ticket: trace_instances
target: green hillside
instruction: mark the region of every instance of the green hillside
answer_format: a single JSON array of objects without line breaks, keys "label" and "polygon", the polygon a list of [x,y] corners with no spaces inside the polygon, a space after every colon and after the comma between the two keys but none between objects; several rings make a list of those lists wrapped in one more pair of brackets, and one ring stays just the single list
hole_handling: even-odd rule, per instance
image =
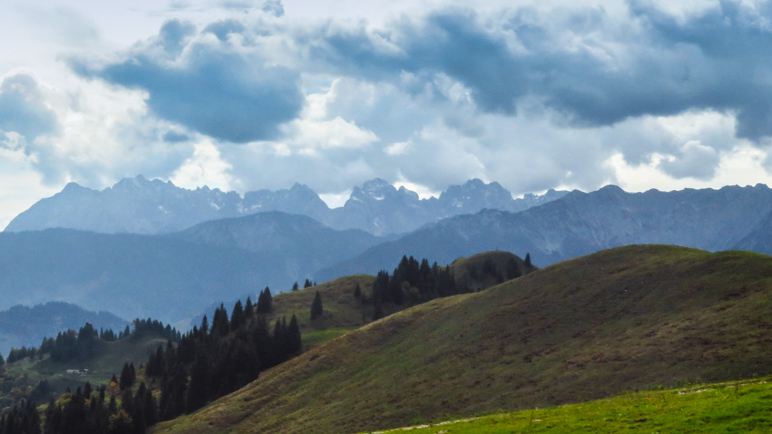
[{"label": "green hillside", "polygon": [[533,409],[510,413],[504,413],[468,419],[453,420],[396,429],[382,433],[399,433],[407,431],[417,434],[442,432],[451,434],[506,433],[546,433],[585,432],[600,433],[640,432],[648,433],[655,432],[683,433],[690,432],[755,432],[762,433],[772,431],[772,415],[769,411],[769,400],[772,396],[771,377],[761,379],[709,385],[696,385],[674,390],[637,392],[606,399],[545,409]]},{"label": "green hillside", "polygon": [[191,415],[159,425],[153,432],[350,432],[402,426],[499,410],[541,408],[602,398],[630,391],[690,382],[712,382],[742,379],[772,373],[772,360],[768,351],[772,327],[772,257],[744,252],[713,253],[671,246],[631,246],[604,251],[555,265],[481,292],[433,300],[364,326],[266,372],[248,386]]},{"label": "green hillside", "polygon": [[[373,276],[367,275],[358,275],[348,276],[300,290],[278,294],[273,299],[274,312],[267,317],[273,321],[284,316],[288,321],[293,314],[297,316],[303,338],[304,348],[316,346],[325,341],[362,326],[371,320],[372,306],[363,303],[354,296],[354,289],[358,283],[362,291],[368,293],[372,291]],[[310,309],[317,290],[320,294],[323,302],[324,313],[321,318],[310,321]]]},{"label": "green hillside", "polygon": [[[281,318],[289,319],[293,314],[297,315],[303,337],[303,342],[306,349],[313,347],[367,324],[373,320],[373,304],[367,301],[373,292],[374,275],[355,275],[343,277],[308,288],[276,295],[273,299],[274,311],[268,317],[271,322]],[[492,286],[513,275],[524,275],[529,271],[521,259],[509,252],[496,251],[478,254],[467,258],[459,258],[450,265],[457,286],[475,291]],[[310,308],[317,290],[322,298],[324,310],[322,317],[310,321]],[[394,313],[410,307],[409,301],[402,305],[389,304],[383,307],[387,313]],[[359,284],[363,297],[355,298],[353,289]],[[405,292],[416,292],[416,288],[405,288]]]}]

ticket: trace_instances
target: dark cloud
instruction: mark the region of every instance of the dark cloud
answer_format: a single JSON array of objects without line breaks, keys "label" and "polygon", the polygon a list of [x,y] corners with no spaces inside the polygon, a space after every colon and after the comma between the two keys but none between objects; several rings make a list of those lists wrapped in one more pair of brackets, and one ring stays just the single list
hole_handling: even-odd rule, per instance
[{"label": "dark cloud", "polygon": [[28,74],[17,74],[4,78],[0,86],[0,131],[17,133],[24,136],[28,141],[40,136],[55,133],[58,129],[58,122],[55,113],[46,106],[35,79]]},{"label": "dark cloud", "polygon": [[426,89],[440,75],[446,75],[468,87],[476,106],[484,112],[515,114],[519,103],[528,97],[562,114],[574,126],[602,126],[645,115],[670,116],[693,110],[710,109],[737,114],[737,136],[755,140],[772,133],[772,33],[766,26],[772,16],[772,6],[766,3],[754,8],[732,1],[722,0],[719,5],[698,15],[677,18],[641,2],[630,3],[631,15],[625,20],[611,19],[603,9],[574,9],[568,12],[545,13],[527,9],[505,11],[499,17],[481,16],[474,11],[454,9],[437,12],[416,19],[404,18],[379,31],[368,31],[365,26],[349,28],[328,24],[309,40],[311,58],[327,63],[339,73],[370,80],[389,80],[396,83],[406,72],[424,83],[413,83],[406,91]]},{"label": "dark cloud", "polygon": [[691,143],[686,145],[675,159],[661,162],[659,166],[664,172],[676,178],[681,178],[690,177],[702,180],[710,180],[714,175],[720,161],[718,153],[712,148],[697,144]]},{"label": "dark cloud", "polygon": [[[274,138],[279,125],[296,117],[304,101],[298,72],[282,66],[268,66],[260,56],[245,54],[233,50],[226,45],[214,45],[207,41],[194,40],[186,42],[192,31],[189,24],[172,21],[165,24],[154,43],[137,46],[121,61],[97,67],[84,60],[70,59],[71,69],[82,76],[94,77],[128,88],[145,90],[149,94],[147,105],[156,115],[217,139],[238,143]],[[157,46],[161,46],[166,54],[158,54]],[[174,54],[172,61],[164,56]]]}]

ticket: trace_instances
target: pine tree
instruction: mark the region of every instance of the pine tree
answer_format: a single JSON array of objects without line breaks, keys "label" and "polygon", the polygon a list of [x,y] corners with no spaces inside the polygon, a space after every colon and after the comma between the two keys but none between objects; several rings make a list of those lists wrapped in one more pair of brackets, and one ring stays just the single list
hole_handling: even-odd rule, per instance
[{"label": "pine tree", "polygon": [[298,282],[294,282],[293,287],[292,285],[292,290],[293,292],[298,290],[299,288]]},{"label": "pine tree", "polygon": [[213,318],[211,328],[211,335],[216,336],[224,336],[228,333],[230,329],[228,315],[222,303],[221,303],[220,307],[216,309]]},{"label": "pine tree", "polygon": [[198,355],[193,363],[190,372],[190,377],[189,384],[187,388],[186,405],[186,413],[191,413],[205,405],[209,396],[210,372],[211,368],[208,356],[204,353]]},{"label": "pine tree", "polygon": [[257,307],[257,314],[267,314],[273,312],[272,303],[272,296],[269,287],[266,287],[260,294],[258,298]]},{"label": "pine tree", "polygon": [[250,297],[248,297],[245,304],[244,308],[244,312],[245,316],[247,319],[252,317],[254,312],[254,307]]},{"label": "pine tree", "polygon": [[354,297],[359,298],[361,297],[361,288],[359,283],[357,281],[354,291]]},{"label": "pine tree", "polygon": [[288,348],[289,353],[292,354],[299,352],[302,348],[301,334],[299,324],[297,318],[295,314],[293,314],[287,330]]},{"label": "pine tree", "polygon": [[231,321],[230,327],[232,332],[241,327],[245,322],[244,310],[243,309],[242,304],[239,299],[235,304],[232,312],[230,321]]},{"label": "pine tree", "polygon": [[532,268],[530,253],[527,253],[525,258],[524,263],[525,267],[529,269]]},{"label": "pine tree", "polygon": [[206,315],[204,315],[202,319],[201,326],[199,330],[202,335],[204,336],[208,335],[209,331],[208,319]]},{"label": "pine tree", "polygon": [[319,292],[317,291],[311,307],[311,315],[310,317],[312,321],[319,317],[323,315],[323,307],[321,297]]},{"label": "pine tree", "polygon": [[308,288],[314,285],[312,283],[309,279],[306,279],[304,285],[304,289]]}]

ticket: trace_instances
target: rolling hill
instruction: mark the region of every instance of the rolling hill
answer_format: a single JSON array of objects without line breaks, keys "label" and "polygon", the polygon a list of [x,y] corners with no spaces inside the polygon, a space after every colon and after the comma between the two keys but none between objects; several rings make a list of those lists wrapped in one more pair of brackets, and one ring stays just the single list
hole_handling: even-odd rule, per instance
[{"label": "rolling hill", "polygon": [[549,267],[480,292],[433,300],[366,325],[261,374],[260,379],[192,414],[160,425],[152,432],[162,433],[255,432],[349,432],[397,427],[425,421],[467,416],[489,411],[540,408],[607,397],[630,391],[690,382],[718,382],[772,374],[772,361],[767,350],[772,337],[772,307],[768,302],[772,288],[772,257],[737,251],[714,253],[674,246],[636,245],[603,251]]}]

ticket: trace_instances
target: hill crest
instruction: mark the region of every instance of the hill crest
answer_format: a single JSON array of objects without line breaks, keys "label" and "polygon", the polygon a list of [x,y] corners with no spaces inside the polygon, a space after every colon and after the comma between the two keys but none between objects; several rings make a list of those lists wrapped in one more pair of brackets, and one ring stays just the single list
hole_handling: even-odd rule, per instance
[{"label": "hill crest", "polygon": [[713,253],[670,246],[635,246],[608,250],[555,265],[477,293],[434,300],[364,326],[269,371],[252,384],[194,414],[159,426],[155,432],[224,432],[251,430],[266,432],[348,432],[410,425],[418,416],[429,421],[444,414],[467,415],[492,410],[543,407],[615,395],[625,391],[700,379],[704,381],[724,381],[772,373],[772,365],[765,352],[770,313],[767,301],[771,289],[772,257],[744,252]]}]

